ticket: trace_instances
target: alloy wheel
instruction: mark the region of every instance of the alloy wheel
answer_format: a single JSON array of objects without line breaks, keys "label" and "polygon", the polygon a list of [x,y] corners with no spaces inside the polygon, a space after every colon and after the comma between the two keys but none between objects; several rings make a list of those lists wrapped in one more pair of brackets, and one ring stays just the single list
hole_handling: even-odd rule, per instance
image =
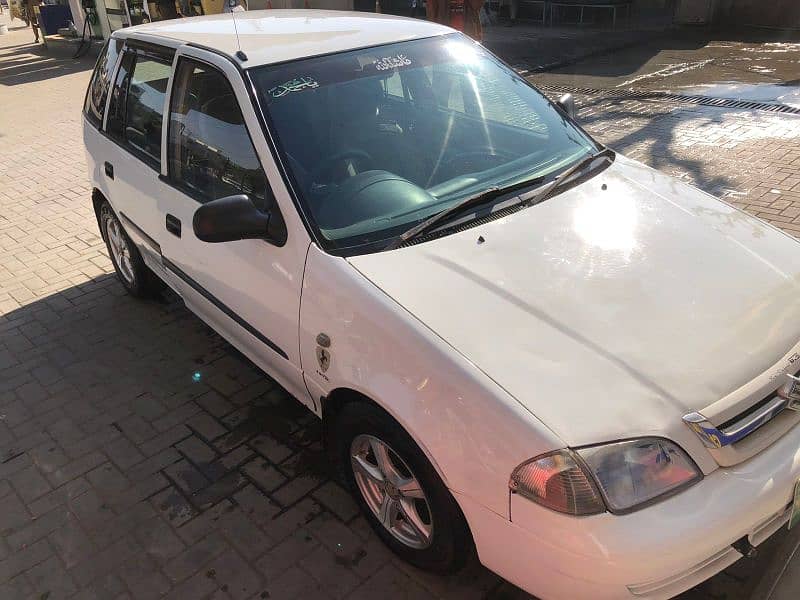
[{"label": "alloy wheel", "polygon": [[351,464],[356,484],[369,509],[386,530],[402,543],[411,548],[424,549],[431,545],[433,538],[433,520],[429,502],[420,482],[402,458],[386,443],[374,436],[362,434],[355,437],[351,444]]},{"label": "alloy wheel", "polygon": [[135,285],[135,278],[130,250],[127,240],[117,219],[110,215],[106,220],[106,231],[110,250],[121,275],[127,284],[131,286]]}]

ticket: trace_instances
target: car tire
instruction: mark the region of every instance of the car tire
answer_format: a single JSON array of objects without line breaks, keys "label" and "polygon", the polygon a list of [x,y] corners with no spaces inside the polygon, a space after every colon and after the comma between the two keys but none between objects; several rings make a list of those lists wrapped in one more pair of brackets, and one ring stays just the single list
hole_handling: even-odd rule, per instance
[{"label": "car tire", "polygon": [[108,202],[104,201],[100,207],[99,214],[100,229],[118,278],[130,295],[140,298],[146,298],[155,296],[163,289],[164,283],[145,264],[138,249],[126,233],[119,220]]},{"label": "car tire", "polygon": [[[422,569],[439,573],[450,573],[460,569],[472,553],[473,543],[465,518],[456,502],[425,455],[399,424],[380,408],[367,402],[352,402],[344,406],[338,415],[332,433],[332,450],[340,476],[346,483],[374,531],[393,552],[409,563]],[[380,484],[365,468],[379,466],[378,453],[388,458],[390,475]],[[394,508],[385,508],[383,500],[394,503]],[[382,444],[386,451],[385,455],[378,445]]]}]

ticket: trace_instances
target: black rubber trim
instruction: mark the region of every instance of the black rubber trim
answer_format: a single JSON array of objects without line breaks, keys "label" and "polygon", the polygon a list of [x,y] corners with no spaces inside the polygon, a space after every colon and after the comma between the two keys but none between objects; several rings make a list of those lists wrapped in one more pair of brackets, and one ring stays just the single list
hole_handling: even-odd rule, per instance
[{"label": "black rubber trim", "polygon": [[178,181],[174,180],[167,175],[159,173],[158,178],[159,181],[180,192],[192,200],[196,201],[200,205],[209,201],[208,199],[202,198],[202,199],[196,194]]},{"label": "black rubber trim", "polygon": [[211,294],[196,281],[184,272],[167,258],[162,257],[164,266],[176,275],[206,299],[214,305],[227,316],[233,320],[248,332],[283,358],[288,360],[288,355],[282,349],[234,312],[233,310]]},{"label": "black rubber trim", "polygon": [[137,235],[141,237],[148,245],[160,255],[161,255],[161,248],[158,243],[131,220],[128,216],[121,212],[119,212],[119,216],[125,223],[129,227],[135,231]]},{"label": "black rubber trim", "polygon": [[143,40],[133,37],[128,37],[124,39],[126,47],[134,50],[138,50],[155,57],[168,60],[171,63],[177,50],[168,46],[164,46],[153,42]]}]

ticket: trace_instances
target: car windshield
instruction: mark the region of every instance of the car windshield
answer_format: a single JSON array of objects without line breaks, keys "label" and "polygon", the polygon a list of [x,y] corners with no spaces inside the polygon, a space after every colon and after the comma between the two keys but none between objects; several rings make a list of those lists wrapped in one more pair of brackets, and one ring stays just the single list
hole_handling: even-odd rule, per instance
[{"label": "car windshield", "polygon": [[353,248],[391,239],[416,224],[463,199],[493,187],[503,187],[563,170],[598,147],[520,76],[463,35],[452,35],[380,46],[253,69],[250,73],[266,118],[303,207],[327,249]]}]

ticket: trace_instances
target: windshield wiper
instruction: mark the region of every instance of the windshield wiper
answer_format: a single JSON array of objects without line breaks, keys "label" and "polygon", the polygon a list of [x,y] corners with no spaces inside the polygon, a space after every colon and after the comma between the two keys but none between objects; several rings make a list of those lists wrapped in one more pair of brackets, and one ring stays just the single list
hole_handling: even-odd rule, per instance
[{"label": "windshield wiper", "polygon": [[[386,246],[386,250],[396,249],[409,240],[431,230],[434,227],[455,215],[473,207],[478,206],[498,197],[519,189],[543,182],[544,177],[537,177],[522,181],[503,187],[494,186],[480,193],[468,197],[412,227]],[[550,182],[538,188],[520,202],[531,206],[546,200],[554,191],[574,174],[582,170],[596,160],[602,158],[613,160],[615,154],[610,148],[606,148],[586,157],[560,174]]]},{"label": "windshield wiper", "polygon": [[543,182],[544,177],[537,177],[514,183],[508,186],[493,186],[479,193],[465,198],[446,209],[421,222],[402,234],[387,246],[386,250],[395,249],[410,239],[424,233],[453,216],[470,208],[484,204],[496,198],[522,188]]},{"label": "windshield wiper", "polygon": [[573,175],[583,170],[595,161],[599,159],[603,159],[610,162],[614,160],[615,152],[609,148],[606,147],[601,150],[593,154],[586,157],[561,173],[557,177],[547,184],[533,191],[533,193],[524,197],[520,202],[528,206],[533,206],[542,202],[551,197],[556,190],[570,180]]}]

